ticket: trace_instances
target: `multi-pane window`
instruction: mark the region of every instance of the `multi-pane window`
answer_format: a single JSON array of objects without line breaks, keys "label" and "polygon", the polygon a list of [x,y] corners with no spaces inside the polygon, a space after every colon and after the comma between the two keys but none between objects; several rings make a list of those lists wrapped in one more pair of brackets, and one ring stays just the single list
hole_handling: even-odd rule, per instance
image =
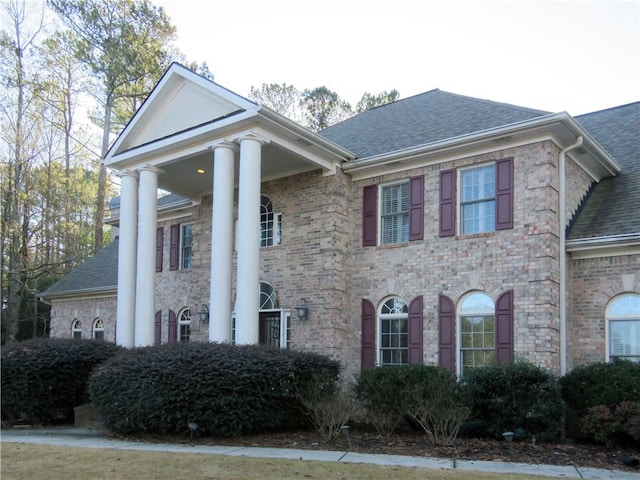
[{"label": "multi-pane window", "polygon": [[180,257],[181,265],[180,263],[182,269],[188,269],[192,268],[192,259],[193,237],[193,224],[182,224],[181,227],[181,244]]},{"label": "multi-pane window", "polygon": [[72,338],[77,339],[83,338],[82,337],[82,328],[80,320],[76,319],[72,322]]},{"label": "multi-pane window", "polygon": [[260,217],[260,243],[261,247],[277,245],[281,244],[281,214],[274,214],[271,200],[266,196],[261,196]]},{"label": "multi-pane window", "polygon": [[183,310],[180,313],[178,320],[178,341],[183,342],[188,342],[190,339],[191,312],[188,308]]},{"label": "multi-pane window", "polygon": [[381,244],[389,244],[407,242],[409,235],[409,182],[405,183],[383,186],[381,190]]},{"label": "multi-pane window", "polygon": [[611,303],[607,310],[608,332],[609,337],[608,346],[608,359],[626,359],[640,363],[640,295],[636,294],[626,294],[618,297]]},{"label": "multi-pane window", "polygon": [[470,369],[495,364],[495,306],[493,300],[484,293],[477,292],[469,295],[462,301],[459,311],[460,321],[460,353],[461,375],[464,376]]},{"label": "multi-pane window", "polygon": [[404,365],[408,363],[408,306],[401,298],[395,297],[386,301],[382,306],[379,317],[380,329],[380,365]]},{"label": "multi-pane window", "polygon": [[93,338],[96,340],[104,340],[104,332],[105,328],[104,321],[99,318],[94,321],[93,330]]},{"label": "multi-pane window", "polygon": [[460,172],[460,198],[461,228],[463,234],[471,234],[491,231],[495,230],[496,214],[496,181],[495,164],[478,167],[464,170]]}]

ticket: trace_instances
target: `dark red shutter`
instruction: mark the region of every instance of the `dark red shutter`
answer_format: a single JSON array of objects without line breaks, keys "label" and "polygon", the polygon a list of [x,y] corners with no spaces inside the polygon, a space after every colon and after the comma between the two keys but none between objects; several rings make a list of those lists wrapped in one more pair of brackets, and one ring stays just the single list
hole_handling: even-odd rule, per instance
[{"label": "dark red shutter", "polygon": [[456,357],[455,342],[455,307],[453,301],[448,297],[443,295],[439,295],[438,305],[439,327],[439,365],[455,374],[455,361]]},{"label": "dark red shutter", "polygon": [[455,213],[456,209],[455,186],[455,182],[456,178],[455,169],[440,171],[439,198],[440,209],[439,214],[439,237],[455,236]]},{"label": "dark red shutter", "polygon": [[408,322],[408,363],[413,364],[423,364],[423,297],[420,295],[411,301],[409,305]]},{"label": "dark red shutter", "polygon": [[174,311],[170,310],[169,309],[168,332],[168,343],[177,343],[177,317]]},{"label": "dark red shutter", "polygon": [[513,360],[514,335],[513,300],[513,290],[508,290],[499,296],[496,303],[496,351],[497,363],[507,363]]},{"label": "dark red shutter", "polygon": [[160,310],[156,312],[155,317],[155,332],[154,330],[155,338],[155,345],[160,345],[161,343],[161,327],[162,313]]},{"label": "dark red shutter", "polygon": [[362,236],[363,246],[373,246],[377,245],[377,193],[378,189],[377,185],[368,185],[363,188],[363,215]]},{"label": "dark red shutter", "polygon": [[496,161],[496,230],[513,229],[513,183],[513,158],[507,158]]},{"label": "dark red shutter", "polygon": [[163,254],[164,227],[157,227],[156,250],[156,272],[162,272]]},{"label": "dark red shutter", "polygon": [[361,313],[362,317],[361,322],[361,371],[374,367],[376,363],[375,344],[376,336],[375,327],[376,323],[375,308],[372,302],[366,299],[362,299],[362,309]]},{"label": "dark red shutter", "polygon": [[424,220],[424,176],[410,177],[409,222],[409,241],[423,240]]},{"label": "dark red shutter", "polygon": [[179,258],[180,228],[180,224],[175,224],[170,226],[170,270],[179,270]]}]

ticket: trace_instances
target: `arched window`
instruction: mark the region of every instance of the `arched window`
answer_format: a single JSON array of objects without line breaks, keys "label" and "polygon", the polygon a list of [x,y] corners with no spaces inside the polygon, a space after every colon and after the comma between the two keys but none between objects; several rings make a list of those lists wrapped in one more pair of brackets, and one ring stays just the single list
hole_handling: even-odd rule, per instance
[{"label": "arched window", "polygon": [[408,305],[399,297],[392,297],[385,301],[381,307],[378,319],[380,336],[379,341],[379,365],[404,365],[408,364]]},{"label": "arched window", "polygon": [[463,377],[470,369],[495,364],[496,360],[495,353],[495,305],[493,299],[483,292],[473,292],[462,298],[458,311],[460,339],[460,362],[460,373]]},{"label": "arched window", "polygon": [[77,339],[83,338],[82,337],[82,327],[81,323],[79,319],[74,319],[72,322],[71,332],[72,334],[72,338]]},{"label": "arched window", "polygon": [[186,308],[181,311],[178,318],[178,341],[183,342],[188,342],[190,339],[191,312],[189,308]]},{"label": "arched window", "polygon": [[279,303],[276,291],[274,287],[268,283],[264,282],[260,282],[260,299],[259,297],[260,310],[271,310],[279,308]]},{"label": "arched window", "polygon": [[607,360],[620,359],[625,359],[640,363],[640,294],[623,294],[613,299],[609,304],[606,310],[607,328],[608,339],[607,344]]},{"label": "arched window", "polygon": [[266,195],[261,196],[260,217],[260,246],[263,247],[277,245],[281,243],[280,238],[281,218],[281,214],[274,214],[272,202]]},{"label": "arched window", "polygon": [[94,321],[93,326],[93,339],[96,340],[104,340],[104,332],[105,328],[103,319],[98,318]]}]

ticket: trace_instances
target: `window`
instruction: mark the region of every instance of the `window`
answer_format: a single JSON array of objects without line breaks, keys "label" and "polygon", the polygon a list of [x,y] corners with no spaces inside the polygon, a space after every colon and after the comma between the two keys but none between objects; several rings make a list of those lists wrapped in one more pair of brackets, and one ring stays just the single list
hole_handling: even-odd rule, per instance
[{"label": "window", "polygon": [[178,321],[178,341],[183,342],[190,342],[190,332],[191,316],[191,312],[189,308],[188,308],[181,311]]},{"label": "window", "polygon": [[460,198],[461,224],[461,230],[463,234],[471,234],[491,231],[495,230],[496,208],[495,194],[496,188],[495,179],[496,181],[495,164],[464,170],[460,172],[460,183],[461,187]]},{"label": "window", "polygon": [[[494,163],[471,168],[462,169],[457,174],[455,169],[444,170],[440,172],[439,199],[440,204],[439,221],[439,237],[455,236],[457,224],[459,234],[472,234],[513,228],[514,181],[513,174],[513,157],[498,160]],[[457,216],[459,214],[459,222],[456,224]]]},{"label": "window", "polygon": [[403,184],[390,185],[382,187],[381,194],[381,244],[390,244],[407,242],[409,235],[409,183],[401,183]]},{"label": "window", "polygon": [[94,321],[93,328],[93,339],[96,340],[104,340],[104,329],[105,331],[104,321],[99,318]]},{"label": "window", "polygon": [[640,294],[624,294],[614,299],[607,308],[608,337],[608,360],[619,359],[625,359],[640,363]]},{"label": "window", "polygon": [[193,224],[183,224],[181,227],[181,240],[180,261],[181,269],[188,269],[192,268],[192,258],[193,236]]},{"label": "window", "polygon": [[273,286],[266,282],[260,282],[259,301],[260,306],[259,309],[262,310],[271,310],[279,308],[279,302],[277,297],[277,293]]},{"label": "window", "polygon": [[382,305],[379,317],[380,334],[379,365],[404,365],[408,364],[408,306],[400,297],[393,297],[386,301]]},{"label": "window", "polygon": [[72,329],[71,327],[72,333],[72,338],[77,339],[83,338],[82,337],[82,328],[80,320],[76,319],[72,322]]},{"label": "window", "polygon": [[474,292],[465,297],[462,301],[459,308],[460,326],[460,355],[461,375],[464,376],[470,369],[495,364],[496,357],[495,326],[495,306],[493,300],[486,294],[479,292]]},{"label": "window", "polygon": [[268,196],[261,196],[260,217],[260,243],[261,247],[277,245],[281,245],[281,220],[282,214],[273,214],[273,206]]}]

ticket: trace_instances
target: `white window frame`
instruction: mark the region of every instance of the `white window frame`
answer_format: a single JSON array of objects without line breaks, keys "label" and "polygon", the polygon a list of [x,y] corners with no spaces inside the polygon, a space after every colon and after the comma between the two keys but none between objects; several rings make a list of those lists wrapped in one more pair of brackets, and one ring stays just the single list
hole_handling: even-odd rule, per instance
[{"label": "white window frame", "polygon": [[[378,193],[378,211],[379,237],[378,241],[379,245],[391,245],[407,243],[409,240],[409,231],[410,195],[410,181],[407,179],[401,181],[380,185]],[[406,210],[400,210],[388,213],[384,211],[384,193],[386,189],[394,188],[395,187],[406,187]],[[403,217],[399,229],[393,229],[397,239],[393,241],[385,241],[385,219]]]},{"label": "white window frame", "polygon": [[[496,342],[495,333],[495,324],[496,320],[495,313],[495,302],[490,295],[483,291],[472,291],[464,295],[460,300],[458,304],[457,315],[457,335],[456,362],[458,374],[462,379],[464,373],[463,356],[463,352],[481,351],[482,352],[492,352],[495,359],[495,346]],[[463,332],[462,330],[464,318],[479,318],[483,317],[483,326],[486,319],[491,317],[493,320],[493,328],[491,331],[493,335],[493,348],[487,348],[483,345],[484,348],[463,347]],[[474,296],[483,297],[487,300],[487,305],[482,307],[476,305],[466,306]],[[488,365],[485,361],[483,364],[474,365],[472,368]],[[483,334],[486,332],[483,328]]]},{"label": "white window frame", "polygon": [[[495,231],[496,212],[496,175],[495,171],[496,167],[496,162],[490,162],[458,169],[457,176],[457,191],[458,229],[461,235],[470,235]],[[463,200],[464,191],[463,178],[464,174],[474,170],[478,170],[487,168],[492,166],[493,170],[494,191],[491,197],[480,197],[469,200]],[[480,214],[481,225],[477,229],[466,231],[464,220],[464,207],[467,205],[479,205],[482,211]],[[492,201],[494,208],[493,213],[493,224],[490,228],[486,225],[487,221],[487,216],[484,210],[486,205]]]},{"label": "white window frame", "polygon": [[[382,366],[388,365],[391,366],[397,366],[408,365],[408,320],[408,304],[404,299],[398,296],[392,296],[384,299],[379,306],[377,318],[377,331],[376,340],[378,348],[376,349],[377,353],[377,365]],[[399,320],[404,320],[405,330],[402,332],[394,334],[392,333],[385,334],[383,331],[383,322],[394,322]],[[383,347],[383,335],[388,335],[391,340],[392,335],[399,336],[404,336],[404,340],[405,346],[393,346]],[[390,351],[394,357],[393,352],[404,352],[404,361],[398,362],[389,362],[387,363],[383,361],[383,351]],[[404,312],[384,312],[385,307],[389,301],[397,302],[398,301],[404,305]],[[400,304],[394,305],[394,309],[400,307]]]},{"label": "white window frame", "polygon": [[[191,341],[191,309],[189,308],[183,308],[179,313],[177,319],[177,342],[187,342]],[[183,328],[186,329],[186,335],[183,335]]]},{"label": "white window frame", "polygon": [[[181,223],[180,226],[180,241],[179,260],[179,264],[180,270],[188,270],[193,268],[193,256],[194,234],[193,223]],[[185,230],[187,227],[190,229],[191,235],[191,245],[185,245]],[[187,248],[189,253],[188,258],[188,264],[189,265],[185,266],[185,261],[188,257],[184,254]]]},{"label": "white window frame", "polygon": [[[281,244],[281,230],[282,214],[274,212],[273,207],[273,203],[268,195],[261,195],[260,212],[260,240],[259,240],[261,248],[267,247],[276,246]],[[263,215],[270,215],[272,224],[271,231],[271,235],[267,235],[263,236],[263,232],[266,232],[265,224],[269,222],[269,220],[263,221]],[[263,199],[268,200],[268,204],[271,208],[264,213],[263,212],[263,205],[264,207]]]},{"label": "white window frame", "polygon": [[[92,338],[95,340],[104,340],[105,330],[104,320],[103,320],[99,317],[94,320],[92,328]],[[97,337],[99,336],[100,338]]]},{"label": "white window frame", "polygon": [[[612,361],[611,346],[612,337],[611,332],[611,323],[626,322],[637,322],[636,331],[640,332],[640,294],[634,293],[626,293],[614,297],[608,304],[605,310],[606,314],[605,319],[606,324],[605,333],[605,361]],[[631,299],[631,310],[622,314],[616,314],[612,311],[617,304],[626,299]],[[620,358],[627,358],[632,361],[640,363],[640,339],[639,337],[638,355],[632,354],[628,357],[625,355],[613,355],[613,357]],[[634,310],[636,298],[639,306]]]},{"label": "white window frame", "polygon": [[[74,339],[81,339],[82,337],[82,322],[78,319],[77,318],[72,321],[71,330],[71,337]],[[78,334],[78,336],[75,335]]]}]

